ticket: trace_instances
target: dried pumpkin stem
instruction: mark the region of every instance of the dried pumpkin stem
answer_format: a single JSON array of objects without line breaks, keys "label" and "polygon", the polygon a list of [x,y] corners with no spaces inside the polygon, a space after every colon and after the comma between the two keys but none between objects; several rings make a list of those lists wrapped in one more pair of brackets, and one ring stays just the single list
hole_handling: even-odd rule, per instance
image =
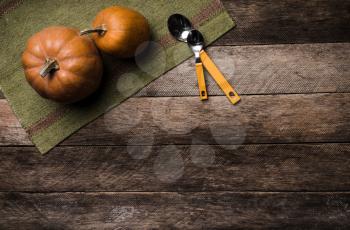
[{"label": "dried pumpkin stem", "polygon": [[106,25],[103,25],[99,26],[93,29],[86,29],[81,31],[80,34],[80,35],[84,35],[92,33],[98,33],[100,35],[104,35],[107,31],[106,27],[104,26]]},{"label": "dried pumpkin stem", "polygon": [[59,69],[59,67],[58,62],[54,59],[48,58],[43,66],[40,72],[40,76],[44,78],[45,77],[52,71],[55,71]]}]

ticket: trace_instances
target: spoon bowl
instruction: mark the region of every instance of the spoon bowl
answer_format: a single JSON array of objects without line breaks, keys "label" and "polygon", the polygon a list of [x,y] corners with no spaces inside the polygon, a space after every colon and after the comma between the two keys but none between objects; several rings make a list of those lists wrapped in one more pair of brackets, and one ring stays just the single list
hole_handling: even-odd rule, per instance
[{"label": "spoon bowl", "polygon": [[193,30],[188,34],[187,41],[189,45],[192,49],[195,54],[200,52],[203,48],[204,44],[204,38],[202,34],[202,33],[197,30]]},{"label": "spoon bowl", "polygon": [[189,19],[184,16],[180,14],[172,14],[168,19],[168,28],[171,34],[178,40],[183,42],[187,42],[187,38],[191,30],[193,30],[193,27]]}]

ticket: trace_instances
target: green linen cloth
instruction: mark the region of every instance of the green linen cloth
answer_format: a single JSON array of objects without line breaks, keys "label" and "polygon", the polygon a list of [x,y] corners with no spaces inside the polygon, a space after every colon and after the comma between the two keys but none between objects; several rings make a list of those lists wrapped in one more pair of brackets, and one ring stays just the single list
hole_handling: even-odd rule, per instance
[{"label": "green linen cloth", "polygon": [[[10,105],[31,139],[42,154],[47,152],[70,135],[105,112],[118,105],[167,71],[190,57],[192,53],[186,44],[175,41],[170,35],[167,29],[167,19],[171,14],[178,13],[184,14],[191,19],[197,29],[203,33],[207,44],[211,43],[233,27],[234,23],[219,0],[178,0],[174,1],[164,0],[63,0],[52,1],[48,0],[1,0],[0,5],[0,25],[3,32],[0,35],[1,48],[0,55],[0,86]],[[30,36],[48,26],[61,25],[82,29],[89,28],[92,21],[97,13],[101,10],[112,5],[126,6],[140,11],[149,21],[152,32],[152,41],[147,51],[139,56],[135,60],[118,60],[103,54],[105,68],[102,86],[96,93],[84,101],[70,105],[63,105],[41,98],[29,85],[25,79],[21,64],[21,55]]]}]

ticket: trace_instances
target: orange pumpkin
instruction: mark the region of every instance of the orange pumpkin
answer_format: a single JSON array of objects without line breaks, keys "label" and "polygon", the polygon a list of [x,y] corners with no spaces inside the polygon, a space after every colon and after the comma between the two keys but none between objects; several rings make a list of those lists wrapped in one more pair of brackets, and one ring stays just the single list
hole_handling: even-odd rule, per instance
[{"label": "orange pumpkin", "polygon": [[[143,15],[136,11],[125,7],[117,6],[114,6],[107,8],[98,13],[92,24],[94,29],[90,29],[82,31],[81,34],[86,34],[93,33],[92,37],[99,49],[108,54],[122,58],[129,58],[134,56],[139,46],[150,39],[150,28],[147,20]],[[142,51],[141,47],[138,51]],[[141,46],[144,48],[147,46]]]},{"label": "orange pumpkin", "polygon": [[49,27],[32,36],[28,41],[27,46],[22,56],[22,62],[26,78],[29,83],[41,96],[58,102],[67,103],[71,103],[76,102],[86,97],[95,91],[98,87],[102,78],[103,66],[100,55],[92,40],[85,36],[80,36],[79,31],[71,28],[63,27]]}]

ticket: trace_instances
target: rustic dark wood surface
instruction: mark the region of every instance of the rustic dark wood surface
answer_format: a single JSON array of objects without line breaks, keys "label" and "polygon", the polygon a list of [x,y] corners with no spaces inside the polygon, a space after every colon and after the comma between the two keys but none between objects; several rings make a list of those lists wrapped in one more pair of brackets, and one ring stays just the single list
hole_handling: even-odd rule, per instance
[{"label": "rustic dark wood surface", "polygon": [[349,219],[349,208],[346,204],[350,202],[349,193],[338,192],[334,193],[287,193],[271,192],[267,193],[255,192],[205,192],[193,193],[165,192],[161,193],[157,192],[124,192],[58,193],[35,193],[5,192],[0,194],[0,204],[3,208],[0,226],[4,229],[11,225],[15,229],[29,228],[36,229],[178,229],[205,229],[209,227],[213,229],[241,229],[245,227],[251,229],[257,228],[276,229],[348,229]]},{"label": "rustic dark wood surface", "polygon": [[[42,157],[38,157],[35,147],[13,147],[3,148],[0,153],[0,160],[2,164],[0,171],[0,191],[53,192],[64,192],[68,191],[83,192],[109,191],[128,192],[133,191],[146,192],[160,191],[164,192],[169,191],[197,192],[204,191],[265,191],[291,191],[295,192],[304,191],[349,191],[350,187],[349,154],[350,144],[264,144],[233,146],[194,145],[160,146],[156,145],[149,148],[145,147],[107,146],[65,146],[55,148],[52,153]],[[130,148],[135,151],[130,152]],[[157,167],[163,165],[167,167]]]},{"label": "rustic dark wood surface", "polygon": [[32,144],[0,92],[0,229],[240,229],[244,228],[255,229],[349,229],[350,223],[350,2],[337,0],[238,1],[224,0],[224,4],[238,24],[237,28],[229,32],[207,50],[224,73],[242,95],[242,102],[233,108],[212,80],[207,81],[211,100],[201,103],[197,95],[196,80],[192,60],[188,60],[152,83],[126,102],[82,129],[46,155],[41,156]]}]

